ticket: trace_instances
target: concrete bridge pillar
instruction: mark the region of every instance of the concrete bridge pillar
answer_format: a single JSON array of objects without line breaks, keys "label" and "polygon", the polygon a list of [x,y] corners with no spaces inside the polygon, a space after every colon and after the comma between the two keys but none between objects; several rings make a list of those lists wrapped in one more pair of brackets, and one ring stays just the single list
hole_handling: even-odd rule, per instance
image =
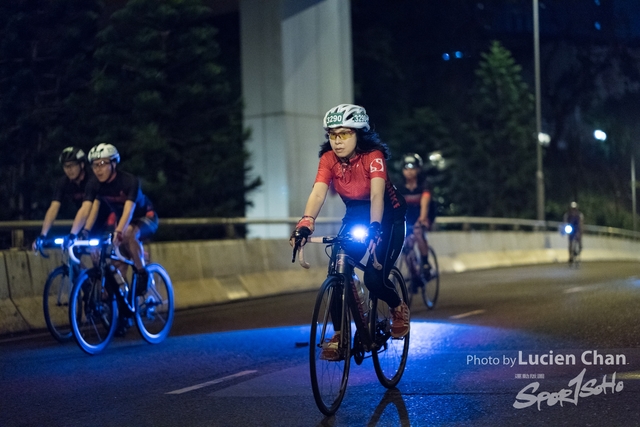
[{"label": "concrete bridge pillar", "polygon": [[[281,218],[301,216],[317,170],[319,147],[323,140],[322,120],[325,112],[334,105],[353,102],[353,81],[350,2],[345,0],[240,0],[242,88],[245,105],[244,126],[252,131],[247,146],[250,153],[251,176],[261,176],[263,183],[262,188],[249,196],[254,206],[247,209],[247,218]],[[281,225],[254,225],[249,228],[249,237],[276,238],[287,237],[292,227]],[[324,217],[341,216],[344,210],[338,196],[330,196],[321,212]]]}]

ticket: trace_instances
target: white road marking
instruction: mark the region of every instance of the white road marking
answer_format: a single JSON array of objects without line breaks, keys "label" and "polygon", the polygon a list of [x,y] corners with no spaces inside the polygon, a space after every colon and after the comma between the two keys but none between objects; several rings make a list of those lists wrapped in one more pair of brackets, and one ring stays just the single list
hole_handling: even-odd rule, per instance
[{"label": "white road marking", "polygon": [[481,309],[477,310],[476,310],[460,314],[452,316],[450,316],[450,319],[459,319],[475,315],[484,313],[487,310]]},{"label": "white road marking", "polygon": [[242,376],[250,374],[257,372],[256,370],[245,370],[247,371],[242,371],[235,374],[224,377],[214,380],[199,384],[177,390],[172,391],[165,394],[181,394],[202,388],[219,383]]},{"label": "white road marking", "polygon": [[569,288],[563,291],[564,294],[579,292],[587,290],[587,288],[583,286],[579,286],[575,287]]}]

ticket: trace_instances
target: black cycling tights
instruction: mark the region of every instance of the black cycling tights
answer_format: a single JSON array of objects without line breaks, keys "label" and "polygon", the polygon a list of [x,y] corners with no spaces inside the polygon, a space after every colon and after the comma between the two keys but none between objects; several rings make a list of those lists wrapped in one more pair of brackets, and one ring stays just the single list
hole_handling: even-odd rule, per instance
[{"label": "black cycling tights", "polygon": [[[381,240],[376,249],[376,255],[378,262],[384,267],[380,270],[375,269],[373,265],[373,257],[369,257],[364,273],[364,283],[372,294],[379,299],[387,303],[390,307],[394,308],[401,304],[401,296],[399,296],[393,284],[389,279],[389,274],[397,259],[400,254],[404,242],[405,232],[405,225],[403,219],[394,223],[386,224],[382,226]],[[360,260],[366,251],[366,246],[359,244],[347,250],[348,254],[356,260]],[[343,224],[339,233],[342,234],[348,232],[353,224]]]}]

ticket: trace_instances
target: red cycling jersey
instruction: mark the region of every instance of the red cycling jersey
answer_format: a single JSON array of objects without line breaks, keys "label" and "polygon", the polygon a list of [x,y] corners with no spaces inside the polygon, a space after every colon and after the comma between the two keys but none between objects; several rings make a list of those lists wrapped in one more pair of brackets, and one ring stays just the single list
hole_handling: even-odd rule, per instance
[{"label": "red cycling jersey", "polygon": [[346,162],[341,161],[333,151],[327,151],[321,157],[315,182],[322,182],[330,186],[332,184],[347,206],[347,210],[358,201],[370,203],[371,191],[371,179],[378,177],[385,180],[385,217],[393,211],[395,217],[403,219],[406,205],[404,199],[397,191],[388,178],[386,162],[383,153],[377,149],[370,152],[357,154]]}]

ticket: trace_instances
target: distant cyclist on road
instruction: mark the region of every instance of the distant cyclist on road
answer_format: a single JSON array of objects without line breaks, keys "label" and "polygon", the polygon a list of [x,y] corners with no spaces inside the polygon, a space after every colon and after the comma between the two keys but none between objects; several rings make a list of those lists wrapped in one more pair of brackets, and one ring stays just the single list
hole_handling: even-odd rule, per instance
[{"label": "distant cyclist on road", "polygon": [[404,250],[412,250],[414,238],[417,244],[421,257],[424,278],[428,281],[431,276],[431,268],[428,258],[428,243],[425,232],[430,230],[435,217],[435,213],[432,204],[432,193],[427,181],[422,176],[423,159],[418,154],[414,153],[404,154],[402,161],[403,165],[402,171],[404,179],[404,185],[399,188],[399,192],[403,195],[407,203],[406,225],[406,232],[407,240]]},{"label": "distant cyclist on road", "polygon": [[564,215],[563,222],[571,226],[573,230],[568,234],[569,240],[568,246],[569,254],[569,263],[573,262],[574,255],[572,251],[572,242],[576,240],[578,247],[577,253],[579,254],[582,249],[582,237],[584,217],[582,213],[578,209],[578,203],[574,201],[570,203],[569,210]]},{"label": "distant cyclist on road", "polygon": [[[323,125],[326,133],[326,139],[320,150],[320,159],[316,178],[302,217],[292,233],[291,244],[299,243],[303,245],[314,230],[314,224],[332,184],[347,207],[339,235],[348,233],[354,224],[369,224],[368,248],[376,253],[377,259],[383,266],[382,270],[374,269],[372,257],[367,261],[363,280],[371,293],[387,303],[391,309],[392,321],[391,333],[393,337],[404,337],[409,331],[409,309],[387,277],[400,252],[404,239],[404,219],[406,208],[405,200],[389,180],[386,162],[389,156],[388,146],[381,142],[377,133],[370,128],[369,119],[363,107],[349,104],[341,104],[329,110],[324,117]],[[323,352],[322,357],[332,361],[340,340],[338,330]],[[366,246],[354,248],[353,258],[361,259],[365,252]]]}]

